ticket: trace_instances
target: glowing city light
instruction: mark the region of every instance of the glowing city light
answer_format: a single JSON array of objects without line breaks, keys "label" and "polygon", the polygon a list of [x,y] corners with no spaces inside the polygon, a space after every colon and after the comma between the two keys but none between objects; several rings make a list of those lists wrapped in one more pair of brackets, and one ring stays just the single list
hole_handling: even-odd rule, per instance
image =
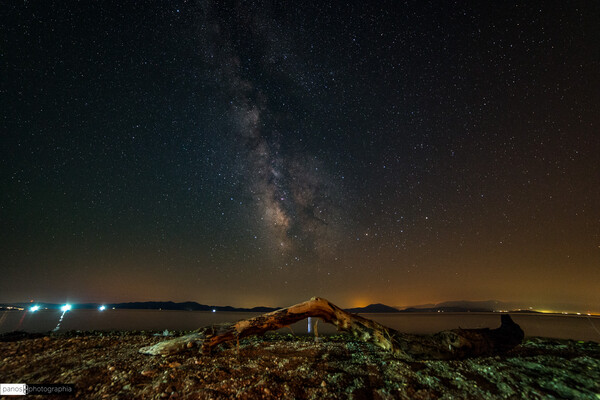
[{"label": "glowing city light", "polygon": [[71,310],[71,306],[70,304],[66,304],[61,307],[61,309],[62,313],[60,317],[57,325],[54,329],[53,332],[55,332],[59,330],[61,323],[67,311]]},{"label": "glowing city light", "polygon": [[30,307],[30,309],[28,309],[32,312],[35,312],[39,310],[41,308],[37,305]]},{"label": "glowing city light", "polygon": [[212,312],[215,313],[216,311],[216,309],[213,309]]},{"label": "glowing city light", "polygon": [[103,311],[107,308],[103,305],[102,305],[98,307],[98,308],[99,311]]}]

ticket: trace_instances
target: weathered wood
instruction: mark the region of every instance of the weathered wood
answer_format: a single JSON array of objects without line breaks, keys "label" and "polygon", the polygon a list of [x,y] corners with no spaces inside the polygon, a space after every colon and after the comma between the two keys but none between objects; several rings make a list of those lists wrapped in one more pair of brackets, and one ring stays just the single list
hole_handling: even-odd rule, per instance
[{"label": "weathered wood", "polygon": [[203,353],[207,353],[220,344],[239,340],[252,335],[262,335],[267,332],[285,327],[309,317],[314,317],[335,325],[339,331],[344,331],[363,341],[370,342],[393,353],[396,357],[406,360],[431,359],[455,359],[501,353],[508,351],[521,343],[524,334],[520,327],[506,314],[501,315],[501,326],[496,329],[459,329],[441,332],[431,335],[417,335],[405,334],[384,326],[372,320],[345,311],[326,300],[321,298],[312,298],[311,300],[245,320],[206,327],[187,335],[140,349],[141,353],[153,355],[170,355],[198,345]]}]

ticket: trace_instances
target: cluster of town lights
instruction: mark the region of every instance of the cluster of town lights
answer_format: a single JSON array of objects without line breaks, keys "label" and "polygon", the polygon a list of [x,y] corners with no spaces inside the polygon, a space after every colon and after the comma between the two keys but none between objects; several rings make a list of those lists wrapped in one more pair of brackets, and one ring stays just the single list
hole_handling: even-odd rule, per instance
[{"label": "cluster of town lights", "polygon": [[[72,308],[73,307],[69,304],[64,304],[60,309],[63,313],[71,310]],[[39,305],[33,305],[35,306],[31,306],[29,309],[30,312],[35,312],[41,309]],[[99,312],[100,311],[104,311],[106,308],[105,304],[98,307]]]}]

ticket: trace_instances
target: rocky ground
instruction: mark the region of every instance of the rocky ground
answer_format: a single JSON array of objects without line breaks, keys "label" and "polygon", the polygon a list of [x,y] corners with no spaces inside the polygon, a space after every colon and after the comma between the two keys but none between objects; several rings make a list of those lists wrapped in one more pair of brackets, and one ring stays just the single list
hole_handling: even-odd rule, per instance
[{"label": "rocky ground", "polygon": [[85,399],[245,399],[269,398],[328,399],[349,398],[360,399],[431,399],[435,398],[460,399],[535,398],[600,399],[600,343],[530,338],[510,353],[502,356],[477,358],[459,361],[430,361],[406,363],[395,359],[388,353],[370,344],[355,341],[344,335],[326,337],[317,342],[314,338],[279,334],[240,341],[240,347],[220,348],[207,357],[193,351],[166,357],[141,355],[137,349],[167,339],[152,332],[69,332],[64,334],[32,335],[15,333],[0,335],[0,383],[73,383],[77,392],[75,397]]}]

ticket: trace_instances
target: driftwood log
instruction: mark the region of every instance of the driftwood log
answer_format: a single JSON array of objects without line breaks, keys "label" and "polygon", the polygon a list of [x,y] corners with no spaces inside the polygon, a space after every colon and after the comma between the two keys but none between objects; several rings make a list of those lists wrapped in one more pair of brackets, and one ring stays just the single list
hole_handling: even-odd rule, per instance
[{"label": "driftwood log", "polygon": [[238,341],[251,335],[262,335],[269,331],[280,329],[309,317],[318,318],[337,327],[338,331],[344,331],[363,341],[370,342],[393,353],[398,358],[409,361],[426,359],[445,360],[504,353],[521,343],[524,337],[524,333],[508,314],[501,314],[501,326],[496,329],[456,329],[429,335],[415,335],[402,333],[371,320],[345,311],[324,299],[313,297],[311,300],[245,320],[202,328],[190,334],[140,349],[140,353],[155,355],[170,355],[198,346],[206,354],[221,343]]}]

